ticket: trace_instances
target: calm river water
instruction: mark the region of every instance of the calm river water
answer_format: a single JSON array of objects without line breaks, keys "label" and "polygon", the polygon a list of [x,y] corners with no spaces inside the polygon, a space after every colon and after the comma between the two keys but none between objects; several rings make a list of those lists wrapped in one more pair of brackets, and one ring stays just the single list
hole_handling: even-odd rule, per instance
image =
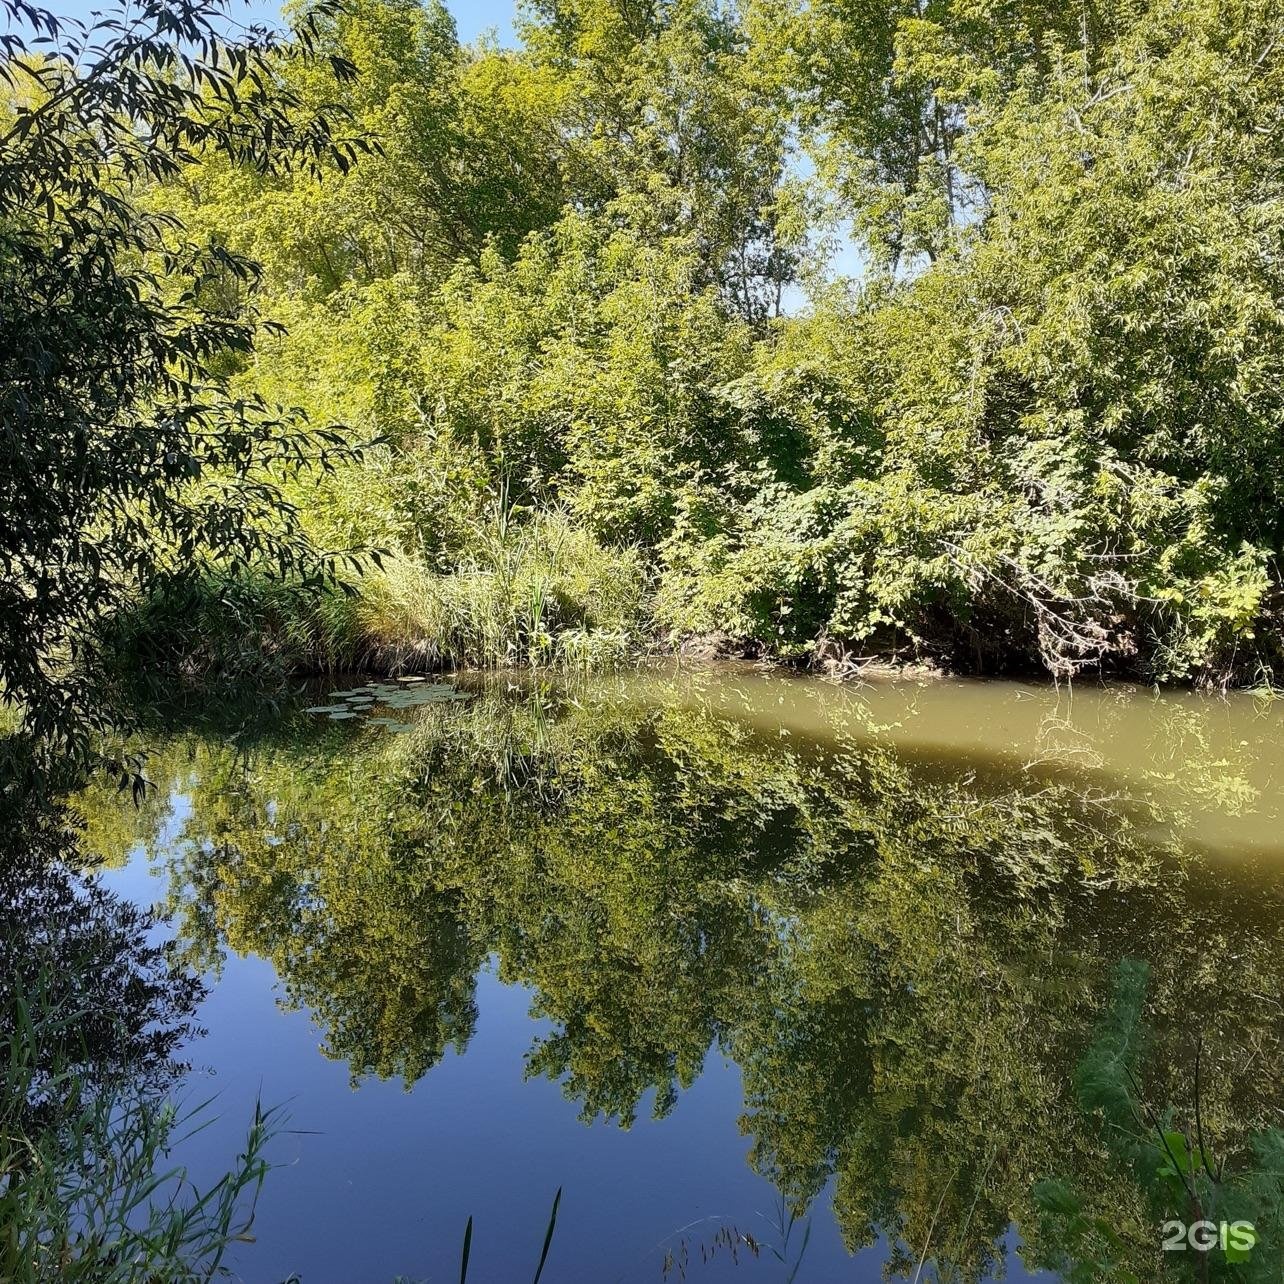
[{"label": "calm river water", "polygon": [[[1255,1221],[1254,1267],[1282,1260],[1277,1228],[1284,1021],[1284,709],[1273,704],[1134,690],[940,682],[853,686],[727,669],[557,681],[512,678],[333,684],[247,729],[177,729],[155,740],[147,771],[159,788],[141,812],[97,794],[83,806],[112,888],[163,909],[186,957],[212,979],[187,1091],[217,1097],[218,1121],[184,1147],[198,1179],[233,1157],[256,1098],[289,1108],[254,1231],[235,1266],[247,1281],[457,1280],[465,1221],[473,1216],[472,1284],[532,1279],[555,1191],[564,1190],[544,1281],[876,1280],[1181,1277],[1195,1256],[1161,1252],[1161,1220],[1191,1217],[1189,1183],[1202,1181],[1200,1212]],[[1212,1172],[1158,1171],[1201,1131]]]}]

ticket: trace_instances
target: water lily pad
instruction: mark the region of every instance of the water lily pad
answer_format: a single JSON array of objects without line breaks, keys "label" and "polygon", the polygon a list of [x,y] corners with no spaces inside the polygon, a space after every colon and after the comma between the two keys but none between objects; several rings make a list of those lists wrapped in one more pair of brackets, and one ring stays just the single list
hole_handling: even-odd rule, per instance
[{"label": "water lily pad", "polygon": [[330,720],[342,720],[353,719],[357,717],[356,712],[347,709],[343,709],[330,713],[328,716]]},{"label": "water lily pad", "polygon": [[385,702],[389,707],[398,708],[418,707],[429,704],[439,704],[473,699],[472,693],[461,692],[457,688],[444,684],[427,684],[408,689],[395,696],[388,697]]},{"label": "water lily pad", "polygon": [[309,714],[333,714],[343,711],[343,706],[335,705],[318,705],[309,707],[304,711]]}]

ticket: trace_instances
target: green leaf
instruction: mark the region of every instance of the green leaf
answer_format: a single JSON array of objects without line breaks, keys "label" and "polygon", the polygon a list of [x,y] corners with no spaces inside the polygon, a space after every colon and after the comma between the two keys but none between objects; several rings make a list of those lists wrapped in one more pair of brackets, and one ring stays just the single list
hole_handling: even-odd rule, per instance
[{"label": "green leaf", "polygon": [[1241,1226],[1232,1231],[1228,1236],[1225,1251],[1225,1260],[1231,1264],[1240,1264],[1247,1261],[1258,1239],[1256,1229],[1250,1226]]},{"label": "green leaf", "polygon": [[[1178,1175],[1189,1175],[1193,1170],[1193,1160],[1188,1148],[1186,1138],[1182,1132],[1174,1130],[1170,1130],[1163,1133],[1163,1137],[1166,1147],[1166,1151],[1176,1162]],[[1171,1164],[1160,1170],[1165,1175],[1172,1175]]]}]

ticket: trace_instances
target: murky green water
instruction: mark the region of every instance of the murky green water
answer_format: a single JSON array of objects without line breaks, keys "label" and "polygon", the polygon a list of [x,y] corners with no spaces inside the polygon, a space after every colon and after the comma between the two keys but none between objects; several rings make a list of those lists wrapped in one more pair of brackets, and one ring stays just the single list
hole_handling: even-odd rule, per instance
[{"label": "murky green water", "polygon": [[[292,1100],[295,1125],[322,1138],[289,1142],[290,1169],[270,1179],[245,1277],[264,1280],[296,1268],[306,1281],[455,1276],[463,1216],[476,1213],[478,1269],[495,1281],[530,1277],[553,1189],[567,1192],[546,1280],[663,1279],[666,1261],[685,1264],[686,1278],[787,1278],[802,1252],[797,1279],[986,1278],[1047,1270],[1084,1279],[1181,1277],[1205,1266],[1240,1279],[1278,1278],[1281,1063],[1284,920],[1284,712],[1251,699],[939,682],[861,687],[730,670],[571,681],[460,680],[466,699],[432,685],[341,683],[248,731],[176,731],[158,739],[150,769],[159,793],[137,817],[103,794],[86,799],[92,843],[117,864],[120,889],[166,903],[187,956],[217,976],[195,1062],[217,1069],[234,1107],[242,1088]],[[1248,1263],[1161,1251],[1161,1219],[1252,1218],[1260,1239]],[[1162,1132],[1203,1134],[1211,1171],[1160,1175]]]}]

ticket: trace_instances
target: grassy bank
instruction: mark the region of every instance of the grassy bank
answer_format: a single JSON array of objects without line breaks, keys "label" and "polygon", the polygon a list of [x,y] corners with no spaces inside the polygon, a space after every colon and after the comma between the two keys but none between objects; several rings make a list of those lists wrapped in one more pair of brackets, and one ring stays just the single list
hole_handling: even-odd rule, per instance
[{"label": "grassy bank", "polygon": [[636,550],[606,548],[559,513],[542,513],[520,523],[500,514],[479,527],[453,565],[439,570],[404,552],[367,560],[363,574],[344,587],[302,588],[266,574],[229,574],[212,569],[175,579],[111,621],[103,634],[107,662],[120,673],[175,675],[194,681],[244,675],[281,676],[294,672],[353,669],[390,672],[517,666],[601,667],[620,662],[648,643],[651,620],[645,565]]}]

